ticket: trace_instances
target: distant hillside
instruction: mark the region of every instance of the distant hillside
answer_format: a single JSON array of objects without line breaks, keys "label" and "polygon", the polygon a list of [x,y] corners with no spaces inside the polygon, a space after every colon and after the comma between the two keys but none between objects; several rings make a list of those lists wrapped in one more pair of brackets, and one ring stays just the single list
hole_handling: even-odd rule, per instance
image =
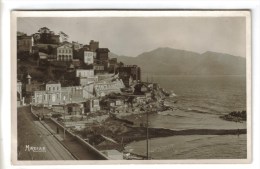
[{"label": "distant hillside", "polygon": [[172,75],[246,75],[246,59],[244,58],[227,54],[212,52],[209,51],[202,54],[197,53],[189,51],[175,49],[169,48],[159,48],[152,51],[143,53],[136,57],[119,56],[113,53],[110,53],[110,58],[118,58],[118,60],[126,64],[136,64],[140,66],[143,73],[146,73]]}]

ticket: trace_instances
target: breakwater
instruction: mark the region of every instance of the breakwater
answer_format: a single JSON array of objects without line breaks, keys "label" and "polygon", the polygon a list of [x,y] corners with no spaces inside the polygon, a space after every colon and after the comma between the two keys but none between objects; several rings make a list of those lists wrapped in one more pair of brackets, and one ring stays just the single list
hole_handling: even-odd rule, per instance
[{"label": "breakwater", "polygon": [[[247,130],[245,129],[239,129],[225,130],[205,129],[198,129],[178,130],[174,130],[158,128],[149,128],[148,131],[148,138],[156,138],[163,137],[176,136],[195,135],[234,135],[247,134]],[[125,133],[120,136],[124,138],[124,143],[128,144],[134,141],[138,141],[146,139],[146,128],[144,127],[133,127],[130,131]]]}]

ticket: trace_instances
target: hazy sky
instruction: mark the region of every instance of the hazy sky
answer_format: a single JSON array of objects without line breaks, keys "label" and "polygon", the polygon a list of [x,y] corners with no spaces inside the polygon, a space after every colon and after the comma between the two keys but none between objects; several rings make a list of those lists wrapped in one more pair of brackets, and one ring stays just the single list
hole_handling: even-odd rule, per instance
[{"label": "hazy sky", "polygon": [[144,52],[150,51],[160,47],[168,47],[178,49],[188,50],[201,53],[208,51],[220,52],[245,57],[246,32],[245,27],[245,18],[233,17],[190,18],[186,17],[176,18],[171,17],[167,18],[146,18],[142,17],[122,18],[118,17],[102,18],[90,18],[18,18],[18,30],[26,33],[30,35],[38,31],[38,29],[45,26],[57,33],[61,30],[70,36],[69,41],[77,41],[84,44],[88,44],[91,39],[99,41],[101,47],[106,47],[110,49],[110,51],[119,55],[136,56]]}]

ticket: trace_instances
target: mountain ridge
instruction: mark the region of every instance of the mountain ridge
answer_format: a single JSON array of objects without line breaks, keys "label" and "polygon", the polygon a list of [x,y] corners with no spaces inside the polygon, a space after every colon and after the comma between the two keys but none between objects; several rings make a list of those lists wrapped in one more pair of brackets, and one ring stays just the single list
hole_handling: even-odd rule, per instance
[{"label": "mountain ridge", "polygon": [[240,56],[235,56],[228,54],[210,51],[207,51],[203,53],[198,53],[190,51],[165,47],[159,47],[159,48],[143,53],[135,57],[125,56],[119,56],[114,53],[110,53],[110,58],[114,57],[125,64],[134,64],[140,66],[143,73],[157,74],[174,75],[246,75],[246,59]]}]

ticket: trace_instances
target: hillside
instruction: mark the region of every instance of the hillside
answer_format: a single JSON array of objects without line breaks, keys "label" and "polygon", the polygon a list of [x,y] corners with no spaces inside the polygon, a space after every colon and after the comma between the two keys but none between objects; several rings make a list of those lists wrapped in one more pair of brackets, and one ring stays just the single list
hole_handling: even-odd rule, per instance
[{"label": "hillside", "polygon": [[143,53],[135,57],[119,56],[113,53],[110,54],[110,58],[115,57],[120,61],[126,64],[135,64],[140,66],[143,73],[148,73],[164,75],[225,75],[246,75],[246,59],[244,58],[227,54],[212,52],[209,51],[202,54],[197,53],[189,51],[175,49],[169,48],[159,48],[152,51]]}]

